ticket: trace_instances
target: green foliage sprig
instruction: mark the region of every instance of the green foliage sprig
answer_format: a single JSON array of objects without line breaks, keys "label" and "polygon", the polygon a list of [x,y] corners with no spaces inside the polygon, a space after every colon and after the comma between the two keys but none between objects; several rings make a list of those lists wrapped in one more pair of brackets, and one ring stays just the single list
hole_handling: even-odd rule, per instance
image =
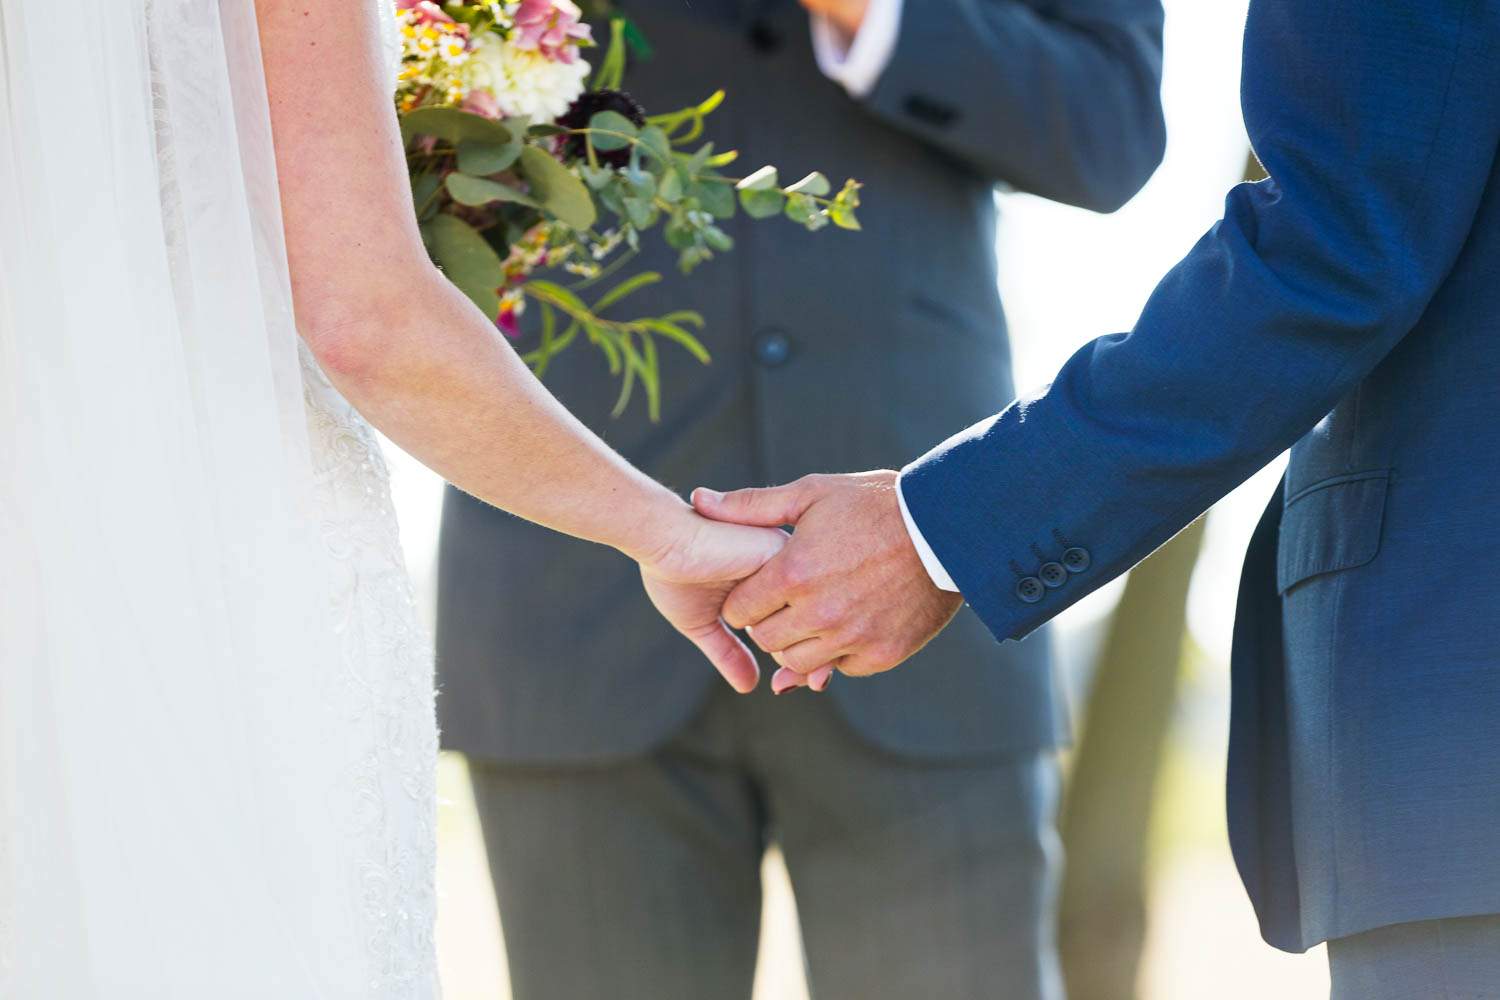
[{"label": "green foliage sprig", "polygon": [[[587,303],[583,294],[613,274],[640,249],[643,234],[658,227],[684,274],[734,245],[722,224],[743,210],[753,220],[782,216],[812,232],[827,226],[858,230],[859,183],[848,179],[838,191],[817,171],[783,187],[775,167],[763,167],[744,177],[722,172],[738,157],[703,140],[707,119],[726,97],[721,90],[693,106],[633,120],[619,110],[598,110],[581,128],[514,118],[498,120],[439,103],[405,109],[400,117],[419,225],[429,254],[453,282],[489,316],[503,318],[522,296],[540,311],[540,345],[524,356],[541,377],[559,354],[581,338],[597,347],[622,383],[614,413],[625,411],[637,383],[643,388],[652,420],[659,416],[662,391],[657,338],[669,340],[706,365],[710,356],[694,333],[704,328],[703,316],[688,310],[624,320],[610,315],[630,295],[663,279],[652,270],[629,276]],[[608,47],[591,83],[595,91],[617,91],[626,74],[627,21],[613,18]],[[532,275],[538,269],[567,271],[578,279],[570,285]],[[487,16],[475,7],[472,18]]]}]

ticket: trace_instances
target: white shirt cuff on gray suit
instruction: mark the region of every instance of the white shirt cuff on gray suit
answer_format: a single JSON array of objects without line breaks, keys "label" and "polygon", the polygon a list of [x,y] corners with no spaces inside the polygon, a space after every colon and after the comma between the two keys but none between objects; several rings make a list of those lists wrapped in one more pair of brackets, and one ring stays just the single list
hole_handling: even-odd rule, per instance
[{"label": "white shirt cuff on gray suit", "polygon": [[818,66],[825,75],[842,85],[851,96],[861,99],[872,91],[895,51],[901,20],[903,0],[870,0],[863,21],[853,40],[846,45],[840,31],[824,17],[815,15],[811,19],[812,40]]},{"label": "white shirt cuff on gray suit", "polygon": [[917,526],[907,506],[901,487],[901,478],[897,479],[897,491],[900,508],[906,529],[923,565],[935,586],[943,590],[957,593],[960,589],[943,566]]}]

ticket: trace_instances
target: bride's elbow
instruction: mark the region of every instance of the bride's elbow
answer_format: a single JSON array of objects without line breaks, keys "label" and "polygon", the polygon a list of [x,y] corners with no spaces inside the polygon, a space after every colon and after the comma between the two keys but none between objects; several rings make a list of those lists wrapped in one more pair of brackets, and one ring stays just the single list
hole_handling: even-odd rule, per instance
[{"label": "bride's elbow", "polygon": [[302,337],[321,368],[332,378],[367,381],[377,373],[386,348],[381,342],[381,337],[370,321],[358,320],[339,324],[302,327]]},{"label": "bride's elbow", "polygon": [[298,304],[297,325],[303,340],[324,371],[332,377],[343,380],[372,381],[397,361],[396,357],[414,325],[411,320],[411,313],[422,308],[423,291],[430,279],[425,274],[413,276],[412,281],[392,280],[383,287],[356,294],[342,294],[320,298],[317,304]]}]

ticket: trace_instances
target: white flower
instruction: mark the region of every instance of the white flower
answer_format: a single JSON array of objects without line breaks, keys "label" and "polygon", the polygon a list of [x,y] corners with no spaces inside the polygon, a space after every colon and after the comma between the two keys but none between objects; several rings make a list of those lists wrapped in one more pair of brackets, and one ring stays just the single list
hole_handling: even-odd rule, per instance
[{"label": "white flower", "polygon": [[469,57],[467,46],[467,41],[463,36],[456,34],[446,34],[439,43],[439,50],[443,58],[451,65],[457,66],[463,64]]},{"label": "white flower", "polygon": [[569,63],[550,60],[537,52],[518,49],[488,32],[474,42],[467,70],[472,87],[490,90],[507,116],[523,116],[535,121],[550,121],[563,114],[583,90],[591,67],[582,58]]}]

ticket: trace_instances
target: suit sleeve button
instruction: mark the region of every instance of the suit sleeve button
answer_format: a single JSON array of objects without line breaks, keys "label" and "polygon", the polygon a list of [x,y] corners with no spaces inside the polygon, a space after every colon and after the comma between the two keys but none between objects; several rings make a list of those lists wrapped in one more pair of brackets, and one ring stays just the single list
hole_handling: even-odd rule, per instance
[{"label": "suit sleeve button", "polygon": [[1090,554],[1084,549],[1080,547],[1071,547],[1064,552],[1062,558],[1062,564],[1069,573],[1080,573],[1088,569],[1091,563]]},{"label": "suit sleeve button", "polygon": [[1045,591],[1045,587],[1041,580],[1034,576],[1029,576],[1021,579],[1016,585],[1016,595],[1023,603],[1034,604],[1041,600]]},{"label": "suit sleeve button", "polygon": [[1041,565],[1038,575],[1042,583],[1049,589],[1056,589],[1066,582],[1068,574],[1064,567],[1056,562],[1049,562]]}]

